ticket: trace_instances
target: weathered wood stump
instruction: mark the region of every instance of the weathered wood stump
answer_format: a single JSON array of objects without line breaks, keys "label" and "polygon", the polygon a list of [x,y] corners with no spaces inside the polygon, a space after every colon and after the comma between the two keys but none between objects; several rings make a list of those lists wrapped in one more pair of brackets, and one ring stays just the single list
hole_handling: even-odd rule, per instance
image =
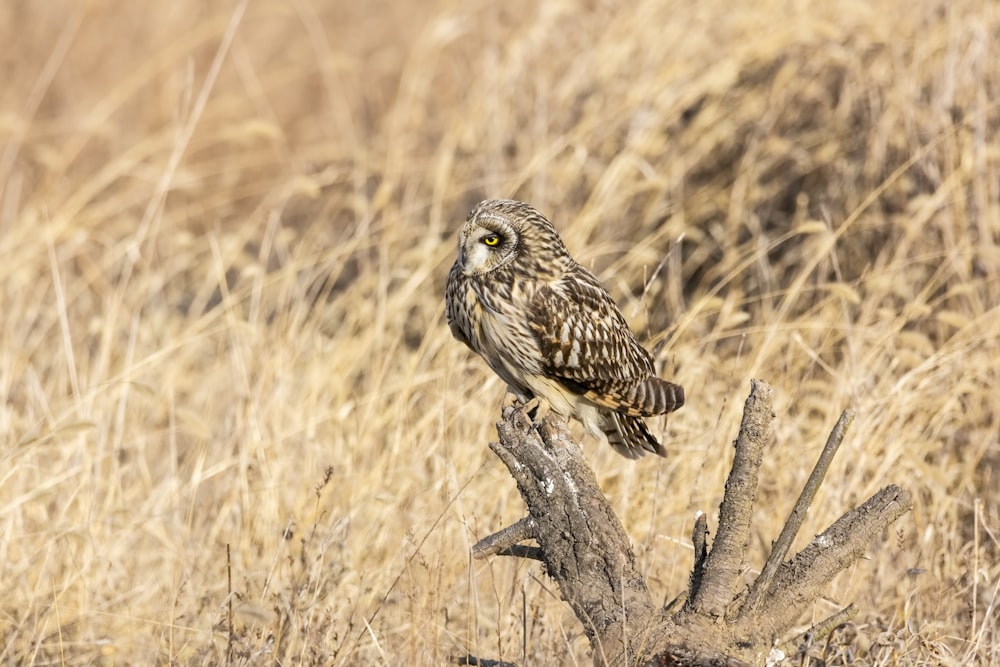
[{"label": "weathered wood stump", "polygon": [[[669,609],[657,608],[641,575],[628,536],[599,487],[578,443],[572,440],[562,419],[550,416],[535,425],[520,406],[507,407],[498,426],[499,441],[489,445],[513,476],[529,511],[526,518],[480,541],[474,548],[474,556],[510,555],[540,560],[579,619],[590,642],[596,665],[760,665],[778,656],[778,647],[805,608],[814,602],[835,574],[857,561],[878,534],[913,506],[909,495],[897,486],[887,486],[861,505],[850,510],[790,560],[785,558],[808,508],[854,415],[846,411],[834,428],[815,467],[757,579],[748,587],[742,582],[759,472],[772,415],[772,389],[763,382],[753,381],[736,442],[734,460],[720,508],[717,536],[709,547],[706,516],[699,514],[692,536],[696,553],[684,602]],[[856,612],[852,605],[816,627],[831,630]],[[520,544],[530,538],[537,546]]]}]

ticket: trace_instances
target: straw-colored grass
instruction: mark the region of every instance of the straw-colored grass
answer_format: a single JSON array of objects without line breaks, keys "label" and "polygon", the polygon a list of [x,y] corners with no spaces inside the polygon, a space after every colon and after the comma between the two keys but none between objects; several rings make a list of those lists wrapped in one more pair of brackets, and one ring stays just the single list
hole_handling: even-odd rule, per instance
[{"label": "straw-colored grass", "polygon": [[439,665],[465,652],[532,665],[590,663],[581,628],[536,566],[503,558],[472,563],[469,545],[524,512],[515,487],[488,449],[504,388],[449,332],[443,318],[443,284],[464,214],[481,197],[527,199],[551,217],[577,258],[602,276],[642,340],[655,347],[663,374],[685,385],[689,402],[665,427],[669,459],[629,462],[591,438],[583,446],[636,546],[653,594],[668,599],[683,588],[692,557],[688,537],[697,510],[715,515],[749,378],[764,378],[776,388],[777,418],[763,476],[749,567],[759,567],[839,412],[851,406],[859,413],[799,542],[887,483],[912,491],[917,505],[857,565],[836,579],[803,626],[853,601],[862,612],[838,644],[810,650],[860,664],[1000,664],[1000,402],[1000,5],[990,0],[606,2],[194,2],[51,1],[5,3],[0,10],[3,84],[0,88],[0,538],[2,664],[228,664],[311,665]]}]

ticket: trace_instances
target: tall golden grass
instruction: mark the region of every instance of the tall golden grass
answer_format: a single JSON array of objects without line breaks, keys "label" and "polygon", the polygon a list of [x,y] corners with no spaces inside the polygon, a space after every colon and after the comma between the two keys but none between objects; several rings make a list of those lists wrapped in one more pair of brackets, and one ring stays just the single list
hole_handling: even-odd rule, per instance
[{"label": "tall golden grass", "polygon": [[991,0],[839,2],[456,2],[127,2],[52,0],[0,6],[3,84],[0,88],[0,522],[3,577],[0,664],[138,664],[437,665],[465,652],[531,664],[587,664],[582,630],[537,567],[508,559],[470,562],[471,543],[524,513],[515,487],[488,450],[504,387],[451,336],[443,320],[442,288],[464,213],[482,197],[527,199],[551,217],[576,257],[603,277],[642,340],[655,347],[664,374],[685,385],[689,403],[663,428],[670,458],[630,463],[590,438],[583,445],[635,544],[652,590],[666,600],[682,589],[692,557],[687,537],[697,510],[715,515],[749,378],[761,377],[776,387],[778,414],[762,480],[750,566],[759,567],[838,413],[851,406],[859,415],[804,531],[820,531],[848,507],[893,481],[913,491],[918,506],[833,585],[802,627],[853,601],[862,609],[851,630],[810,654],[860,664],[1000,664],[1000,418],[996,388],[1000,382],[1000,6]]}]

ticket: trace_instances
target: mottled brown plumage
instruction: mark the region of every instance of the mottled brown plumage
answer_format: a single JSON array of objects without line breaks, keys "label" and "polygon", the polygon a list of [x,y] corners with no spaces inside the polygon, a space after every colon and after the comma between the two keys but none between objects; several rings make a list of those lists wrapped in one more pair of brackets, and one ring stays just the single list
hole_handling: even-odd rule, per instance
[{"label": "mottled brown plumage", "polygon": [[556,413],[577,418],[593,433],[604,433],[615,450],[631,459],[650,451],[665,457],[665,450],[648,429],[642,417],[665,414],[682,406],[685,398],[681,386],[656,377],[652,356],[636,341],[623,316],[604,286],[592,273],[573,260],[552,224],[529,204],[507,200],[486,200],[473,209],[460,234],[459,255],[449,274],[446,294],[447,316],[453,335],[483,357],[490,366],[523,400],[534,396],[545,401]]}]

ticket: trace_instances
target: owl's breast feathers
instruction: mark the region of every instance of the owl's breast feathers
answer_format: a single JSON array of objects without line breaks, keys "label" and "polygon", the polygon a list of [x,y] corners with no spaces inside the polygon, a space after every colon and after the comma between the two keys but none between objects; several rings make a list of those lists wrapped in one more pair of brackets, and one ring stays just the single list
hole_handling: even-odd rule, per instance
[{"label": "owl's breast feathers", "polygon": [[485,360],[494,372],[514,389],[525,395],[532,394],[531,378],[542,373],[538,360],[537,345],[526,320],[521,315],[535,283],[517,280],[514,271],[500,268],[490,273],[488,279],[478,276],[468,276],[454,270],[449,277],[447,315],[452,334]]},{"label": "owl's breast feathers", "polygon": [[468,281],[463,278],[459,259],[452,267],[449,273],[446,285],[446,317],[453,337],[475,351],[471,342],[470,321],[470,310],[467,302],[469,294]]}]

